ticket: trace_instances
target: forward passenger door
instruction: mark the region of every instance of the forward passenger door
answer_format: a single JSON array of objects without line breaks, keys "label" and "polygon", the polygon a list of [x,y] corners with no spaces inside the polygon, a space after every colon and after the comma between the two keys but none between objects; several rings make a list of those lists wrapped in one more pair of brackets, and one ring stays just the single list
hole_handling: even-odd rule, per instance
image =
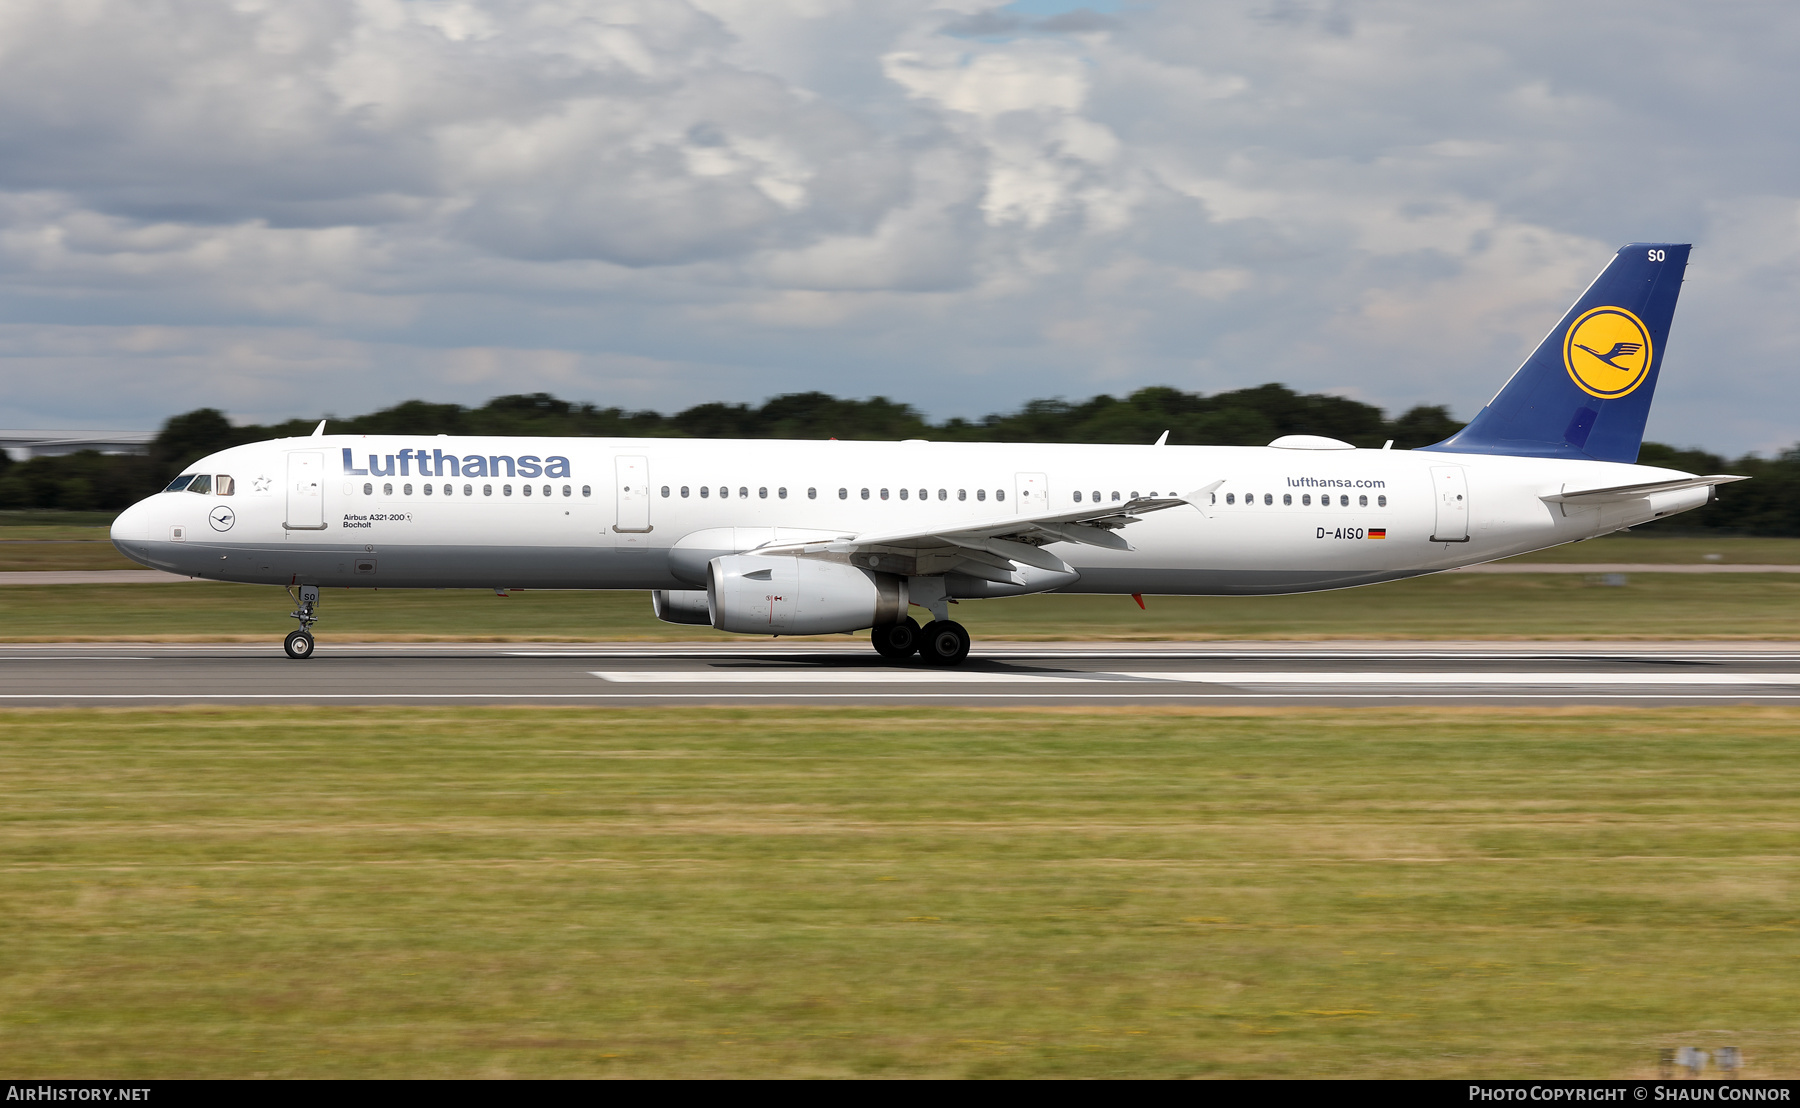
[{"label": "forward passenger door", "polygon": [[322,492],[324,464],[322,452],[296,451],[287,454],[286,526],[288,530],[325,530]]}]

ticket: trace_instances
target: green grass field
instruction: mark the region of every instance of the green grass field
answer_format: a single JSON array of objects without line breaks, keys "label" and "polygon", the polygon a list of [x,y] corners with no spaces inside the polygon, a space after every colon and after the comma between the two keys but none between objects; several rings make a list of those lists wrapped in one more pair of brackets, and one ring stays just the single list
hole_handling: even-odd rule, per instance
[{"label": "green grass field", "polygon": [[1739,1045],[1753,1077],[1800,1072],[1797,711],[1771,709],[1326,711],[420,710],[416,709],[6,711],[0,721],[0,1051],[10,1072],[45,1077],[731,1076],[1154,1077],[1170,1076],[1604,1077],[1653,1075],[1661,1047]]},{"label": "green grass field", "polygon": [[[1327,593],[1273,597],[1147,597],[1143,612],[1125,596],[1043,596],[959,604],[952,611],[979,640],[1431,639],[1791,639],[1800,637],[1800,574],[1701,575],[1633,574],[1625,587],[1602,587],[1579,575],[1449,575]],[[664,624],[654,619],[647,593],[526,591],[502,598],[481,590],[328,590],[324,593],[319,640],[634,641],[753,641],[699,627]],[[291,628],[289,598],[276,587],[177,582],[167,584],[0,587],[0,641],[203,640],[276,641]]]}]

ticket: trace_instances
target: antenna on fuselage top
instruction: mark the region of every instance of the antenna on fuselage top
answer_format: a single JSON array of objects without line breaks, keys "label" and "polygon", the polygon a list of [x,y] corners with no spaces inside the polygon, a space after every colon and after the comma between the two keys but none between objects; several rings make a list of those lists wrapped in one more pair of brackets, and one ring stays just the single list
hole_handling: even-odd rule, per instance
[{"label": "antenna on fuselage top", "polygon": [[322,419],[313,432],[311,437],[323,437],[327,420]]},{"label": "antenna on fuselage top", "polygon": [[1161,446],[1166,445],[1170,432],[1169,430],[1165,430],[1155,443],[1154,446]]}]

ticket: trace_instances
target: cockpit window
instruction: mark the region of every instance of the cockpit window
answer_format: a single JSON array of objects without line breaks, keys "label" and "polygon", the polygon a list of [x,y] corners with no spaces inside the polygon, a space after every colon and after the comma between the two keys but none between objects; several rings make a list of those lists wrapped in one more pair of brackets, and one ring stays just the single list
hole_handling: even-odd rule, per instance
[{"label": "cockpit window", "polygon": [[233,477],[229,475],[217,475],[214,480],[214,487],[213,494],[217,496],[230,496],[235,494],[235,483]]},{"label": "cockpit window", "polygon": [[181,491],[186,488],[194,479],[195,475],[181,475],[175,479],[168,485],[164,491],[172,492]]},{"label": "cockpit window", "polygon": [[211,493],[212,483],[212,476],[208,474],[199,474],[193,478],[186,491],[193,493],[205,495]]}]

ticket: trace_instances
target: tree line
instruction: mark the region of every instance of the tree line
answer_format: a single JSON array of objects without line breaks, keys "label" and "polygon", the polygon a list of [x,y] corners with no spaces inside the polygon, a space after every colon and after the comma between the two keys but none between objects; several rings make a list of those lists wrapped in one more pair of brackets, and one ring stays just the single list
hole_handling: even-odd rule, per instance
[{"label": "tree line", "polygon": [[[672,415],[569,402],[544,393],[498,397],[477,408],[412,400],[369,414],[330,421],[328,432],[349,434],[486,435],[842,439],[887,440],[922,438],[942,441],[1151,443],[1166,430],[1176,445],[1261,445],[1285,434],[1315,434],[1376,448],[1391,439],[1398,450],[1430,445],[1461,429],[1444,406],[1417,406],[1391,420],[1380,407],[1341,397],[1300,393],[1274,383],[1207,396],[1166,387],[1143,388],[1122,399],[1103,394],[1084,401],[1033,399],[1014,412],[932,423],[911,406],[879,397],[856,401],[813,392],[779,395],[760,405],[705,403]],[[118,510],[160,488],[195,460],[226,447],[259,440],[310,435],[317,419],[298,419],[267,425],[234,425],[216,409],[203,408],[168,419],[146,455],[103,455],[93,451],[14,463],[0,454],[0,509]],[[1734,472],[1757,478],[1722,490],[1720,503],[1654,526],[1658,529],[1765,535],[1800,535],[1800,446],[1771,460],[1752,455],[1729,462],[1718,455],[1646,442],[1640,461],[1700,473]]]}]

